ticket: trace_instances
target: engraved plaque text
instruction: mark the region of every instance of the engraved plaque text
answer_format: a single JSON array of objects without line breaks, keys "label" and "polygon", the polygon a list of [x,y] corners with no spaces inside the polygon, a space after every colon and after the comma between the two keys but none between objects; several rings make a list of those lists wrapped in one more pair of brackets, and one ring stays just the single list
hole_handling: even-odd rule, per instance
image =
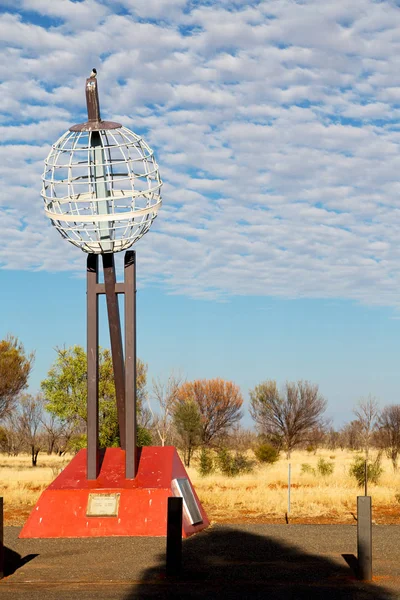
[{"label": "engraved plaque text", "polygon": [[118,516],[120,493],[90,493],[89,496],[86,514],[87,516],[98,517],[114,517]]}]

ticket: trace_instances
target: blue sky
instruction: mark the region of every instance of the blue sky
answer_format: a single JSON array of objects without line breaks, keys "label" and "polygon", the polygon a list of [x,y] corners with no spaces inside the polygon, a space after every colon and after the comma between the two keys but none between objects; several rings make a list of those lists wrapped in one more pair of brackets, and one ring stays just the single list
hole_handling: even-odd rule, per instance
[{"label": "blue sky", "polygon": [[[0,64],[0,229],[0,335],[17,334],[28,349],[36,349],[36,361],[29,388],[36,391],[54,359],[56,346],[85,344],[85,255],[60,237],[44,216],[40,194],[42,165],[52,142],[85,116],[84,81],[93,66],[97,67],[103,118],[117,120],[142,135],[155,151],[163,181],[163,206],[149,233],[136,244],[138,263],[138,354],[149,365],[149,377],[166,377],[173,368],[188,378],[221,376],[239,383],[247,402],[248,390],[267,377],[283,381],[303,378],[318,383],[329,404],[328,412],[338,426],[350,418],[354,402],[371,392],[383,404],[398,403],[398,366],[400,263],[400,127],[400,9],[396,1],[352,0],[267,0],[263,1],[109,0],[0,0],[0,37],[3,55]],[[109,344],[103,324],[101,343]]]}]

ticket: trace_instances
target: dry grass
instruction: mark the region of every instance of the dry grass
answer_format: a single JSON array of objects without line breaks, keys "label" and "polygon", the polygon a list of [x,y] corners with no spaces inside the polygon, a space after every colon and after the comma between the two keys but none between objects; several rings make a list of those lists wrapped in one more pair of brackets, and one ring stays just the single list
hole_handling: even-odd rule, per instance
[{"label": "dry grass", "polygon": [[[291,503],[290,520],[297,522],[355,522],[352,513],[356,515],[356,497],[364,492],[355,485],[354,479],[349,476],[349,467],[357,454],[346,451],[331,451],[319,450],[316,455],[305,452],[294,452],[291,459]],[[287,511],[287,501],[288,461],[282,458],[274,466],[257,466],[253,473],[230,478],[217,473],[203,478],[198,473],[195,462],[188,470],[197,492],[211,519],[217,521],[258,521],[283,522]],[[71,457],[62,457],[39,455],[38,467],[30,467],[30,457],[26,455],[15,457],[0,455],[0,496],[4,497],[6,523],[22,523],[41,493],[69,461]],[[369,492],[373,499],[374,518],[376,522],[400,522],[400,471],[394,474],[390,461],[384,458],[382,464],[384,472],[378,485],[369,485]],[[301,473],[301,463],[307,463],[315,468],[320,457],[335,464],[334,474],[325,477]]]},{"label": "dry grass", "polygon": [[[291,503],[290,520],[315,520],[337,522],[355,522],[352,513],[356,515],[356,497],[364,493],[349,474],[349,469],[356,456],[354,452],[319,450],[316,455],[305,452],[294,452],[290,460],[291,466]],[[216,474],[202,478],[194,467],[188,470],[200,498],[215,520],[267,520],[283,521],[288,508],[288,460],[281,459],[274,466],[257,466],[253,473],[231,478]],[[379,515],[392,518],[400,524],[400,504],[399,500],[400,488],[400,471],[394,475],[390,460],[382,459],[383,472],[378,485],[369,485],[369,493],[372,497],[375,519],[379,523]],[[325,476],[301,473],[301,465],[306,462],[315,468],[320,457],[335,464],[333,475]]]},{"label": "dry grass", "polygon": [[16,457],[11,457],[0,454],[0,496],[3,496],[6,515],[9,515],[13,510],[28,509],[34,505],[42,491],[51,483],[65,465],[69,462],[70,458],[44,455],[39,455],[38,467],[31,467],[31,458],[27,455],[20,455]]}]

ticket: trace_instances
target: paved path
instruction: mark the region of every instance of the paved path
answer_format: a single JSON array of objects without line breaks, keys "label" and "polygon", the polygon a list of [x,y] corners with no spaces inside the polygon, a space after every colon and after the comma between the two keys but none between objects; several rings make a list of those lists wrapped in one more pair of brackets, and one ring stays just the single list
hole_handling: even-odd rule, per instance
[{"label": "paved path", "polygon": [[0,598],[6,600],[70,600],[78,598],[88,600],[127,600],[151,598],[188,598],[228,600],[239,598],[289,600],[344,599],[365,600],[400,600],[400,526],[373,526],[374,560],[374,582],[364,585],[356,580],[348,563],[356,552],[356,527],[348,525],[214,525],[207,530],[186,540],[183,547],[184,561],[182,577],[168,580],[165,575],[165,538],[113,538],[38,540],[18,540],[19,527],[5,527],[5,543],[10,574],[0,582]]}]

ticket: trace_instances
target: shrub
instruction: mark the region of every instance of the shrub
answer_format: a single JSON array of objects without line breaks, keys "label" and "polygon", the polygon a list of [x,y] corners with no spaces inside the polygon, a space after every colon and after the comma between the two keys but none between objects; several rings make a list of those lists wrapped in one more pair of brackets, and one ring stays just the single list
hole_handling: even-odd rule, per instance
[{"label": "shrub", "polygon": [[199,467],[199,472],[202,477],[207,476],[215,471],[213,459],[210,453],[206,448],[202,448],[200,456]]},{"label": "shrub", "polygon": [[[365,486],[365,461],[363,457],[359,456],[354,460],[350,468],[349,474],[355,478],[359,487]],[[377,484],[379,479],[383,472],[383,468],[381,466],[381,454],[379,453],[374,461],[367,464],[367,481],[372,483]]]},{"label": "shrub", "polygon": [[301,466],[301,474],[311,474],[315,476],[319,475],[323,476],[327,476],[332,474],[334,470],[334,464],[327,461],[321,457],[318,461],[316,469],[312,467],[307,463],[303,463]]},{"label": "shrub", "polygon": [[329,462],[325,460],[325,459],[321,457],[318,461],[317,468],[318,473],[323,476],[327,476],[332,474],[334,470],[334,463]]},{"label": "shrub", "polygon": [[254,466],[252,461],[247,458],[244,454],[238,452],[234,455],[227,450],[226,448],[222,448],[217,455],[217,463],[221,473],[227,476],[231,477],[236,476],[242,473],[247,473],[252,471]]},{"label": "shrub", "polygon": [[261,463],[273,464],[279,460],[279,451],[275,447],[268,443],[261,443],[254,449],[254,453],[258,461]]},{"label": "shrub", "polygon": [[312,445],[310,444],[306,447],[306,451],[311,454],[311,453],[315,453],[316,452],[316,448]]},{"label": "shrub", "polygon": [[137,446],[140,447],[147,446],[151,446],[153,442],[152,441],[152,436],[150,431],[146,428],[139,425],[137,427]]},{"label": "shrub", "polygon": [[254,466],[254,462],[248,458],[244,454],[240,452],[236,452],[236,453],[233,457],[234,467],[237,471],[238,474],[245,473],[249,473],[253,471]]},{"label": "shrub", "polygon": [[307,463],[303,463],[301,466],[301,474],[311,474],[315,475],[316,474],[315,469],[311,467],[311,465]]}]

